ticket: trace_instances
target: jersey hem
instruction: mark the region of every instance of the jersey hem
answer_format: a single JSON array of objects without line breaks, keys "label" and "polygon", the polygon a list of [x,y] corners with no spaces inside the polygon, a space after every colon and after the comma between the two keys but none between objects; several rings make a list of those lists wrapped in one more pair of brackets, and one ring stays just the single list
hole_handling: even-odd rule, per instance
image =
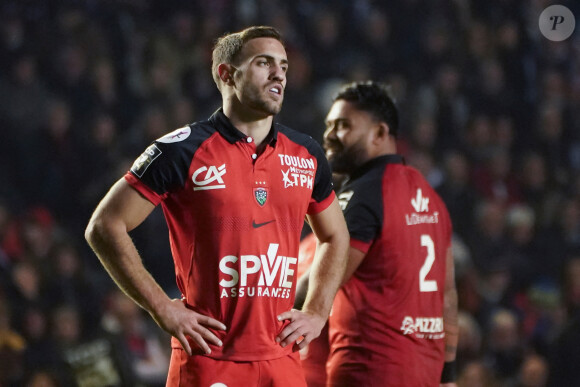
[{"label": "jersey hem", "polygon": [[[239,361],[265,361],[278,359],[293,354],[292,345],[285,348],[280,347],[280,350],[265,353],[264,351],[258,352],[249,352],[230,354],[224,354],[219,348],[210,345],[212,350],[211,354],[197,353],[194,351],[194,355],[205,356],[216,360]],[[183,349],[178,340],[174,336],[171,339],[171,349]],[[192,349],[196,348],[197,344],[191,340],[188,340]]]},{"label": "jersey hem", "polygon": [[311,203],[308,208],[307,214],[309,215],[313,215],[321,212],[330,206],[330,204],[334,201],[335,195],[334,191],[331,191],[330,195],[325,199],[320,202],[311,202]]},{"label": "jersey hem", "polygon": [[162,199],[158,194],[153,191],[140,180],[136,177],[130,171],[125,174],[124,178],[127,182],[148,200],[153,204],[157,206],[162,200]]},{"label": "jersey hem", "polygon": [[359,240],[353,239],[351,236],[350,242],[350,246],[359,250],[366,254],[370,248],[371,244],[370,242],[364,242]]}]

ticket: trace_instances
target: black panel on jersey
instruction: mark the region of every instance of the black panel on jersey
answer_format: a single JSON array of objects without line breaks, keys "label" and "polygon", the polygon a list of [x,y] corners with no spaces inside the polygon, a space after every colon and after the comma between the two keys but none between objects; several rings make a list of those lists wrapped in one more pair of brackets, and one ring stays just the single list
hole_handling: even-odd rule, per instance
[{"label": "black panel on jersey", "polygon": [[[196,123],[190,124],[191,134],[185,140],[176,142],[168,143],[161,142],[156,140],[137,160],[131,169],[131,172],[156,193],[160,195],[182,188],[188,178],[188,171],[194,154],[202,143],[210,137],[216,131],[213,127],[209,125],[209,120]],[[145,167],[138,161],[143,160],[148,163]],[[148,168],[148,164],[155,164],[155,168]]]},{"label": "black panel on jersey", "polygon": [[[310,136],[287,127],[278,123],[273,126],[281,133],[282,133],[294,142],[305,147],[311,155],[317,159],[317,168],[312,196],[316,202],[320,202],[328,197],[332,193],[332,178],[331,171],[323,150],[319,143]],[[331,184],[319,184],[320,181],[330,181]]]},{"label": "black panel on jersey", "polygon": [[375,158],[366,163],[356,170],[340,189],[339,194],[352,191],[353,193],[344,211],[344,215],[346,220],[350,235],[354,239],[364,242],[369,243],[373,241],[381,231],[383,223],[383,196],[382,191],[383,181],[383,177],[386,166],[390,163],[403,163],[402,157],[398,155],[387,155]]}]

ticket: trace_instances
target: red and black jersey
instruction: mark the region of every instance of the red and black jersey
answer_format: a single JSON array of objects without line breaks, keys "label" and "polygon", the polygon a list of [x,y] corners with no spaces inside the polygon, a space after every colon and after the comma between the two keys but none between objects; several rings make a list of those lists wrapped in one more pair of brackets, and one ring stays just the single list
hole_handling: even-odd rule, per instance
[{"label": "red and black jersey", "polygon": [[328,370],[338,369],[365,370],[376,386],[419,386],[438,385],[444,360],[444,342],[443,309],[447,251],[450,246],[452,229],[450,219],[444,203],[418,171],[403,164],[402,156],[388,155],[371,160],[356,171],[339,191],[338,198],[345,215],[351,238],[351,246],[366,253],[364,259],[351,278],[338,292],[330,319],[330,332],[331,352]]},{"label": "red and black jersey", "polygon": [[[178,286],[189,308],[223,322],[227,327],[227,332],[215,332],[223,342],[223,347],[211,346],[213,358],[245,361],[274,359],[290,353],[292,348],[282,348],[274,341],[285,323],[277,321],[277,315],[292,308],[295,290],[298,250],[305,214],[315,214],[327,208],[334,198],[330,170],[321,147],[310,137],[278,124],[273,124],[265,150],[258,156],[253,140],[235,128],[220,109],[206,121],[198,122],[177,130],[155,141],[136,161],[125,177],[130,184],[155,205],[161,204],[167,221]],[[177,340],[173,338],[173,346],[179,347]]]}]

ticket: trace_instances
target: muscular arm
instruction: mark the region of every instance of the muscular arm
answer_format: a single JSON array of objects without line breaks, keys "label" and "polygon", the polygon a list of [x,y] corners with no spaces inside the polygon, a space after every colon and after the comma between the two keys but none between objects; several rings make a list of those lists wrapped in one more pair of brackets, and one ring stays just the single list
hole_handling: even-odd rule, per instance
[{"label": "muscular arm", "polygon": [[118,180],[98,206],[91,218],[85,233],[85,237],[103,265],[120,288],[143,308],[151,313],[168,301],[168,297],[142,265],[141,259],[128,233],[144,221],[153,210],[155,206],[127,184],[124,180]]},{"label": "muscular arm", "polygon": [[[366,254],[357,248],[350,247],[348,251],[348,258],[341,285],[344,285],[352,276],[358,267],[362,262]],[[302,309],[309,287],[310,269],[299,279],[297,284],[296,297],[294,305],[295,309]]]},{"label": "muscular arm", "polygon": [[177,338],[188,353],[192,352],[185,335],[192,337],[207,354],[210,350],[205,340],[220,346],[220,340],[203,325],[225,330],[220,322],[187,309],[180,300],[171,300],[146,269],[128,233],[144,221],[153,210],[155,206],[141,195],[122,178],[113,186],[98,206],[92,216],[85,232],[86,239],[111,277],[122,290],[151,315],[160,327]]},{"label": "muscular arm", "polygon": [[454,273],[454,262],[451,248],[449,248],[447,253],[446,262],[446,277],[444,301],[444,312],[443,312],[445,332],[445,361],[447,362],[455,360],[458,340],[458,327],[457,316],[458,304]]},{"label": "muscular arm", "polygon": [[316,251],[314,260],[310,270],[309,279],[309,287],[302,310],[307,313],[318,314],[326,319],[329,315],[334,297],[341,283],[347,263],[347,254],[349,243],[349,236],[345,220],[336,198],[333,203],[323,212],[309,217],[309,223],[319,242]]},{"label": "muscular arm", "polygon": [[343,277],[342,284],[345,284],[352,276],[363,260],[366,254],[360,250],[356,248],[350,247],[349,252],[349,256],[347,266]]},{"label": "muscular arm", "polygon": [[[451,247],[448,248],[446,260],[446,275],[444,301],[444,309],[443,314],[445,334],[445,362],[454,362],[456,358],[456,354],[458,339],[458,323],[457,319],[458,307],[457,295],[455,283],[454,268],[454,261]],[[451,387],[456,386],[456,383],[445,383],[440,386]]]},{"label": "muscular arm", "polygon": [[288,319],[292,321],[277,337],[283,346],[295,341],[301,336],[305,337],[298,345],[299,350],[319,335],[328,317],[334,298],[343,278],[346,265],[349,242],[349,236],[345,221],[337,199],[326,209],[318,214],[307,217],[310,225],[319,242],[314,260],[310,270],[307,293],[301,311],[294,310],[283,313],[279,316],[280,320]]}]

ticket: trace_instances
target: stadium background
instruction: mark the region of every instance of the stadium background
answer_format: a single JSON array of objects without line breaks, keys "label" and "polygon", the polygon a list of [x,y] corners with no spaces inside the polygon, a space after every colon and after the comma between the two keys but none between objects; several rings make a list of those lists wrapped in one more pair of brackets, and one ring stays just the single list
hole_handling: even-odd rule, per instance
[{"label": "stadium background", "polygon": [[[169,345],[166,337],[149,318],[117,291],[84,241],[83,231],[92,210],[109,187],[152,140],[169,131],[208,116],[222,103],[210,73],[211,48],[216,37],[252,24],[275,25],[285,35],[290,63],[285,101],[279,121],[321,140],[324,118],[334,90],[346,81],[373,79],[390,83],[402,114],[400,150],[443,196],[454,221],[461,332],[458,354],[460,386],[507,386],[580,385],[580,79],[580,31],[561,43],[543,38],[537,25],[540,12],[553,2],[542,0],[405,0],[401,1],[243,0],[183,1],[126,0],[82,1],[0,1],[0,385],[106,385],[164,385]],[[177,296],[162,213],[158,210],[132,235],[148,267],[170,295]],[[580,17],[579,2],[562,1],[576,16]]]}]

